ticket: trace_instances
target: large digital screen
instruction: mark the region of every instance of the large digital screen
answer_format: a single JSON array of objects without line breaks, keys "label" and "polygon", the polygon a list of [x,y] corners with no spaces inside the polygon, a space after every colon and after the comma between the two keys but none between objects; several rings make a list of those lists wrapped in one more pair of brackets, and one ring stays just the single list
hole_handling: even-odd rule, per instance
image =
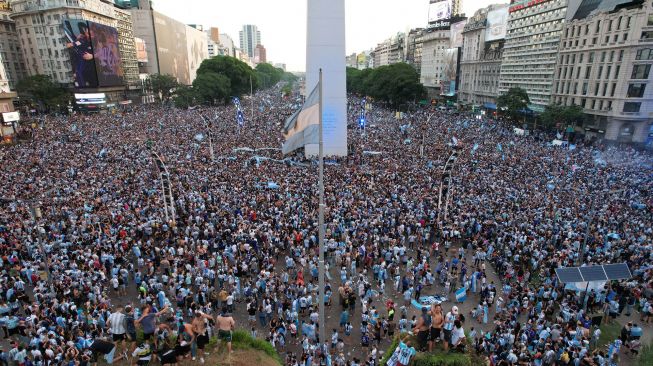
[{"label": "large digital screen", "polygon": [[118,47],[118,34],[116,29],[112,27],[93,22],[88,22],[91,33],[91,38],[99,86],[118,86],[124,83],[123,79],[124,73],[121,58]]},{"label": "large digital screen", "polygon": [[509,14],[507,6],[503,8],[499,9],[488,12],[487,18],[486,41],[491,41],[495,40],[504,39],[506,35],[507,23]]},{"label": "large digital screen", "polygon": [[451,24],[450,28],[451,46],[452,48],[463,47],[463,37],[462,33],[466,24],[467,24],[467,20],[466,20]]},{"label": "large digital screen", "polygon": [[187,54],[189,65],[189,81],[191,82],[195,79],[197,71],[199,68],[202,61],[209,58],[208,53],[207,38],[206,33],[203,32],[191,27],[185,27],[186,31],[187,50]]},{"label": "large digital screen", "polygon": [[456,92],[456,83],[458,67],[458,48],[450,48],[445,50],[444,60],[445,62],[443,71],[443,75],[441,89],[441,94],[448,96],[454,96]]},{"label": "large digital screen", "polygon": [[146,44],[144,40],[140,38],[136,37],[133,39],[135,40],[136,52],[137,61],[141,63],[146,63],[148,62],[148,58]]},{"label": "large digital screen", "polygon": [[448,19],[452,17],[452,0],[430,0],[429,9],[429,23],[437,22],[444,19]]},{"label": "large digital screen", "polygon": [[72,67],[74,84],[76,88],[94,88],[98,87],[98,80],[91,37],[91,32],[87,21],[80,19],[71,19],[63,21],[64,32],[66,39],[66,47],[69,51]]},{"label": "large digital screen", "polygon": [[82,94],[78,93],[74,93],[76,104],[101,104],[106,103],[106,97],[105,93],[86,93]]},{"label": "large digital screen", "polygon": [[116,28],[81,19],[63,20],[64,33],[66,38],[66,47],[69,51],[72,67],[74,84],[76,88],[91,88],[122,85],[124,72],[118,46],[118,34]]}]

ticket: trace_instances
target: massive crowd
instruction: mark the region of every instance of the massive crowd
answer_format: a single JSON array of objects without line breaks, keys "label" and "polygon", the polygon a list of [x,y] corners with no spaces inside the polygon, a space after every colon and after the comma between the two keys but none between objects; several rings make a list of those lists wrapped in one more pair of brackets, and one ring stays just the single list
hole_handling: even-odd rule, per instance
[{"label": "massive crowd", "polygon": [[[608,365],[636,353],[653,314],[652,249],[652,156],[629,147],[584,146],[552,146],[547,135],[516,136],[506,122],[418,108],[397,119],[393,111],[376,105],[369,113],[365,133],[356,127],[349,130],[350,156],[328,159],[325,171],[327,274],[325,299],[318,299],[316,162],[280,156],[281,125],[299,104],[274,90],[255,95],[255,111],[245,110],[246,124],[237,126],[233,106],[180,110],[157,106],[141,106],[117,113],[50,117],[33,134],[33,140],[3,149],[0,224],[0,326],[11,343],[4,343],[0,359],[8,365],[91,365],[103,354],[107,362],[190,364],[203,362],[211,335],[228,342],[235,326],[268,341],[280,351],[288,365],[377,365],[394,335],[403,339],[390,364],[405,364],[417,350],[439,349],[478,352],[492,365]],[[593,287],[587,294],[560,283],[553,272],[558,266],[627,262],[634,277]],[[160,154],[169,171],[177,220],[166,221],[159,173],[150,153]],[[453,171],[448,212],[437,211],[442,169],[454,149],[459,152]],[[625,324],[620,337],[599,348],[595,316]],[[322,300],[329,305],[327,324],[318,324],[317,303]],[[419,303],[425,295],[442,296],[442,304]],[[350,121],[358,115],[357,101],[350,100]],[[327,339],[318,340],[319,326],[326,327]],[[460,287],[467,299],[455,304]],[[213,159],[207,144],[212,138]]]}]

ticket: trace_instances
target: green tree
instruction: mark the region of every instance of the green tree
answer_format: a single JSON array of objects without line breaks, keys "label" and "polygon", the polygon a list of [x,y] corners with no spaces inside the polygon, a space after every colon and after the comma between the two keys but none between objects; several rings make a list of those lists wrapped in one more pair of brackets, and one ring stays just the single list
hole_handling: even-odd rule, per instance
[{"label": "green tree", "polygon": [[197,99],[200,99],[195,90],[188,86],[184,85],[180,85],[176,88],[173,100],[175,107],[182,109],[186,109],[191,106],[195,105]]},{"label": "green tree", "polygon": [[180,86],[176,78],[171,75],[167,74],[162,75],[160,74],[153,74],[149,76],[149,82],[153,92],[158,96],[161,102],[167,101],[175,93],[175,89]]},{"label": "green tree", "polygon": [[575,125],[582,122],[585,118],[583,108],[577,105],[566,106],[555,104],[553,105],[549,105],[545,107],[545,111],[540,116],[540,117],[545,129],[552,129],[556,128],[559,123],[561,128],[568,125]]},{"label": "green tree", "polygon": [[514,87],[509,89],[506,93],[500,96],[497,100],[497,108],[504,111],[509,116],[516,121],[522,112],[519,111],[525,110],[530,102],[529,96],[525,90],[518,87]]},{"label": "green tree", "polygon": [[211,105],[215,104],[216,101],[221,100],[225,101],[229,100],[231,88],[230,79],[223,75],[212,72],[206,72],[198,75],[193,82],[193,89],[200,100],[207,104]]},{"label": "green tree", "polygon": [[16,88],[20,96],[26,99],[31,99],[33,102],[41,104],[48,108],[54,108],[58,105],[60,106],[67,105],[70,99],[69,93],[59,84],[52,81],[49,75],[35,75],[33,76],[25,77],[17,84]]},{"label": "green tree", "polygon": [[391,65],[383,66],[374,69],[365,73],[361,72],[362,86],[362,93],[370,96],[378,100],[384,101],[395,107],[400,107],[404,105],[408,102],[423,98],[426,93],[424,87],[419,81],[419,75],[413,67],[405,63],[397,63]]},{"label": "green tree", "polygon": [[284,75],[284,71],[280,68],[276,68],[268,63],[261,63],[256,66],[255,70],[259,83],[262,88],[269,88],[277,84],[282,79]]},{"label": "green tree", "polygon": [[230,96],[241,96],[250,92],[250,79],[253,84],[253,88],[255,91],[258,87],[258,81],[253,69],[241,60],[228,56],[218,56],[204,60],[201,64],[197,72],[198,76],[205,73],[210,72],[226,76],[230,81]]}]

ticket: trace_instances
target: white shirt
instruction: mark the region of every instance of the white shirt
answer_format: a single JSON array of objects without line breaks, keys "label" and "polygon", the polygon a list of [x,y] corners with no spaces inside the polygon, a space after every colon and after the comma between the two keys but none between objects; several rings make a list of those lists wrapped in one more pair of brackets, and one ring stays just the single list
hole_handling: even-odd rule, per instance
[{"label": "white shirt", "polygon": [[124,325],[125,314],[119,312],[115,312],[110,315],[108,321],[109,319],[111,331],[112,334],[125,334],[126,331]]}]

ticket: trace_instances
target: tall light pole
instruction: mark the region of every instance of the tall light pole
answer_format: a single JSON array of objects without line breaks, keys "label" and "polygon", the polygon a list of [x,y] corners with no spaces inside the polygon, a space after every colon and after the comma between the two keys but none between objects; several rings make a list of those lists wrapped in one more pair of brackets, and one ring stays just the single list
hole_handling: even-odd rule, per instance
[{"label": "tall light pole", "polygon": [[206,118],[198,111],[197,113],[198,113],[204,122],[206,128],[209,145],[211,161],[215,162],[214,150],[213,148],[212,141],[212,137],[210,129],[210,125]]}]

